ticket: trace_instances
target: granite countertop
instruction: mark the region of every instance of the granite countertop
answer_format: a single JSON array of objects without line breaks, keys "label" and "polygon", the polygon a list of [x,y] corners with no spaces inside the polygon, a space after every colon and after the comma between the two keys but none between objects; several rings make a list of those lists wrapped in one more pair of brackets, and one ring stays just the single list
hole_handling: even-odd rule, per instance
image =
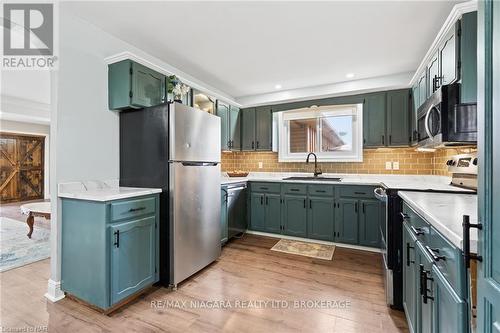
[{"label": "granite countertop", "polygon": [[410,190],[426,190],[439,191],[462,192],[469,192],[474,193],[474,191],[456,187],[450,185],[450,178],[445,176],[419,175],[401,175],[369,174],[332,174],[324,173],[321,177],[338,177],[343,179],[340,181],[320,181],[298,180],[284,180],[284,178],[295,176],[312,176],[312,173],[294,173],[252,172],[246,177],[229,177],[223,173],[221,180],[222,185],[247,181],[278,182],[311,183],[318,184],[331,184],[340,185],[344,184],[351,185],[362,185],[381,186],[389,189]]},{"label": "granite countertop", "polygon": [[148,195],[162,192],[161,188],[145,188],[123,187],[119,187],[119,180],[113,180],[109,181],[90,181],[82,182],[60,183],[58,186],[58,197],[63,198],[68,198],[82,200],[97,201],[102,202]]},{"label": "granite countertop", "polygon": [[[463,250],[463,234],[462,227],[463,215],[470,215],[470,223],[474,224],[478,222],[477,203],[477,196],[470,194],[438,193],[399,191],[398,195],[416,212],[452,243],[459,248]],[[470,232],[470,253],[477,253],[477,242],[478,238],[477,229],[472,228]]]}]

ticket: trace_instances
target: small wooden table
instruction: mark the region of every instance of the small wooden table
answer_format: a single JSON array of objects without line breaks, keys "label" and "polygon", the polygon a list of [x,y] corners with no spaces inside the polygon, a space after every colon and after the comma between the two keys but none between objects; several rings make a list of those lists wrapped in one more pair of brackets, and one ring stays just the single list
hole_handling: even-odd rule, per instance
[{"label": "small wooden table", "polygon": [[33,232],[34,218],[36,216],[40,217],[44,217],[45,219],[50,220],[51,216],[51,206],[50,202],[39,202],[35,203],[31,203],[25,204],[20,207],[22,214],[27,215],[27,223],[30,230],[27,235],[30,239]]}]

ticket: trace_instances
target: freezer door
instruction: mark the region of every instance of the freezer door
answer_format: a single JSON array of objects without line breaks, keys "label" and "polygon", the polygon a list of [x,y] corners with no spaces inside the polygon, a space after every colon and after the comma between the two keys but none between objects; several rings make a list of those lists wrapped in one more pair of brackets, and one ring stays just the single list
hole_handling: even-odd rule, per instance
[{"label": "freezer door", "polygon": [[200,110],[177,103],[170,104],[169,120],[170,124],[170,161],[220,162],[221,157],[221,142],[220,144],[221,129],[220,118],[216,116]]},{"label": "freezer door", "polygon": [[170,198],[171,202],[170,221],[171,266],[170,279],[171,283],[175,285],[208,265],[219,257],[221,249],[220,240],[221,231],[220,222],[220,165],[211,163],[200,165],[178,162],[170,163]]}]

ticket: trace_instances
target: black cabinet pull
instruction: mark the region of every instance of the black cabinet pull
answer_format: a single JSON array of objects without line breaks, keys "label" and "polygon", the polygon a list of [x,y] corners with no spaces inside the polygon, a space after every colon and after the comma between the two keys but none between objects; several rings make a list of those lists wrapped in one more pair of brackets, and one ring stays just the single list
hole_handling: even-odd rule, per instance
[{"label": "black cabinet pull", "polygon": [[416,228],[413,226],[410,227],[410,228],[416,236],[423,235],[425,234],[424,231],[423,232],[421,228]]},{"label": "black cabinet pull", "polygon": [[291,189],[290,190],[290,191],[297,192],[301,191],[298,189],[293,188]]},{"label": "black cabinet pull", "polygon": [[366,193],[364,192],[354,192],[355,194],[360,195],[366,195]]},{"label": "black cabinet pull", "polygon": [[425,247],[431,256],[434,261],[436,262],[442,260],[446,260],[446,258],[447,257],[438,255],[435,253],[439,253],[439,249],[433,249],[428,246],[425,246]]},{"label": "black cabinet pull", "polygon": [[365,203],[362,203],[362,212],[365,213]]},{"label": "black cabinet pull", "polygon": [[119,247],[119,230],[116,230],[114,233],[115,237],[115,241],[113,245],[117,247],[118,249]]},{"label": "black cabinet pull", "polygon": [[256,149],[259,149],[259,141],[256,141]]},{"label": "black cabinet pull", "polygon": [[268,197],[266,195],[266,205],[270,204],[269,203]]},{"label": "black cabinet pull", "polygon": [[259,189],[263,190],[267,190],[270,188],[266,187],[262,187]]},{"label": "black cabinet pull", "polygon": [[130,207],[129,212],[135,212],[139,211],[144,210],[147,208],[145,207],[139,207],[137,208],[131,208]]},{"label": "black cabinet pull", "polygon": [[304,199],[303,202],[303,208],[306,208],[306,199]]},{"label": "black cabinet pull", "polygon": [[409,215],[403,212],[400,212],[400,216],[401,216],[403,220],[406,220],[410,218]]},{"label": "black cabinet pull", "polygon": [[392,135],[389,135],[389,145],[393,144],[392,143]]},{"label": "black cabinet pull", "polygon": [[312,209],[312,200],[309,200],[309,208]]},{"label": "black cabinet pull", "polygon": [[411,263],[414,263],[414,261],[411,261],[410,258],[410,249],[414,249],[415,248],[409,245],[411,244],[407,242],[406,250],[407,258],[406,265],[409,266],[410,266]]},{"label": "black cabinet pull", "polygon": [[254,141],[252,141],[252,145],[251,148],[254,149],[255,149],[254,145]]},{"label": "black cabinet pull", "polygon": [[422,297],[424,305],[428,303],[427,302],[430,298],[430,300],[434,300],[434,297],[428,295],[427,293],[429,290],[427,287],[427,281],[433,281],[433,278],[430,278],[426,275],[431,272],[425,270],[423,265],[421,264],[419,265],[420,279],[420,294]]},{"label": "black cabinet pull", "polygon": [[261,200],[261,205],[263,205],[263,197],[262,195],[260,199],[261,199],[260,202]]},{"label": "black cabinet pull", "polygon": [[316,190],[317,193],[326,193],[326,191],[324,190]]},{"label": "black cabinet pull", "polygon": [[355,206],[355,211],[357,214],[358,210],[358,204],[356,201]]},{"label": "black cabinet pull", "polygon": [[385,137],[386,136],[382,135],[382,145],[385,145]]},{"label": "black cabinet pull", "polygon": [[482,262],[482,256],[480,255],[470,253],[470,228],[477,228],[478,230],[482,230],[482,224],[470,224],[470,216],[466,215],[463,215],[463,221],[462,225],[463,229],[463,239],[464,239],[463,243],[464,249],[463,256],[466,269],[470,268],[470,260],[476,260]]}]

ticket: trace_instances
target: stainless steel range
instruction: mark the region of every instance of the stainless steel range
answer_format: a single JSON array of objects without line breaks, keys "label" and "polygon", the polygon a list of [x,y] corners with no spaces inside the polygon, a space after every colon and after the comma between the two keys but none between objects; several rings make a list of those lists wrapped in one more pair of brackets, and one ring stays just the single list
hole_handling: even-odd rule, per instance
[{"label": "stainless steel range", "polygon": [[459,155],[454,156],[446,162],[449,172],[452,172],[452,178],[451,185],[467,189],[477,190],[477,186],[478,160],[477,153],[473,153],[469,154],[465,154]]}]

